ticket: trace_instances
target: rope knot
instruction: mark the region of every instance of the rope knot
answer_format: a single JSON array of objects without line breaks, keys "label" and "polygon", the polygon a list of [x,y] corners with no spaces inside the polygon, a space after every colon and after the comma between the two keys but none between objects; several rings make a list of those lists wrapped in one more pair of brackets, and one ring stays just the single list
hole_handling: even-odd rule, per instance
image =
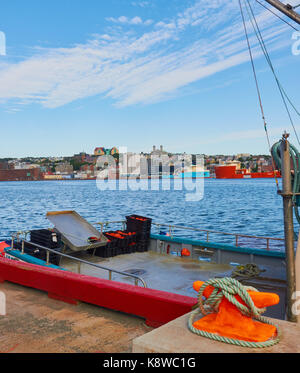
[{"label": "rope knot", "polygon": [[[244,315],[256,318],[260,316],[267,309],[256,307],[247,290],[258,291],[254,288],[245,286],[235,279],[230,277],[220,278],[221,279],[216,278],[209,280],[204,283],[199,290],[198,297],[198,304],[200,309],[203,314],[206,314],[214,312],[218,312],[219,306],[222,299],[224,297],[231,303],[237,307]],[[208,286],[212,286],[215,288],[208,297],[203,301],[203,294],[205,290]],[[237,294],[245,304],[241,303],[236,297]]]}]

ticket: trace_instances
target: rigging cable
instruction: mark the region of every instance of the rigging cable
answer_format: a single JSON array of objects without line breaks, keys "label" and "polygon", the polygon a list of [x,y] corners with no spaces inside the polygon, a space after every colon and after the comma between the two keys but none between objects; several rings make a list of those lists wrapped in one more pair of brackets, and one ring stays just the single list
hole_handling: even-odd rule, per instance
[{"label": "rigging cable", "polygon": [[[258,98],[264,126],[265,131],[270,152],[272,155],[271,150],[270,140],[269,136],[263,107],[260,90],[259,88],[257,76],[253,57],[249,39],[246,23],[242,6],[241,1],[242,0],[239,0],[239,4],[242,17],[243,24],[247,42],[251,63],[255,81]],[[279,190],[278,180],[276,176],[276,172],[273,157],[272,158],[272,165],[275,179],[276,183],[277,190]]]},{"label": "rigging cable", "polygon": [[[299,145],[300,145],[299,137],[298,137],[296,129],[290,112],[287,104],[286,99],[287,99],[290,104],[298,115],[300,116],[300,114],[288,96],[280,83],[275,71],[271,60],[265,44],[260,30],[255,16],[252,8],[249,2],[249,0],[246,0],[250,9],[252,16],[252,18],[250,14],[246,3],[246,7],[251,23],[264,54],[273,74],[278,87],[279,91],[289,119],[292,126]],[[255,23],[255,25],[254,26],[253,19]]]},{"label": "rigging cable", "polygon": [[[251,6],[248,0],[246,0],[250,9],[252,16],[252,18],[250,14],[246,4],[245,4],[249,17],[257,38],[259,42],[264,54],[267,61],[273,73],[281,95],[282,99],[284,103],[293,127],[297,139],[299,144],[299,139],[295,128],[288,108],[285,100],[285,96],[289,102],[293,107],[297,114],[299,115],[299,113],[290,100],[280,83],[276,74],[269,55],[256,19]],[[293,206],[296,218],[300,225],[300,215],[299,211],[300,201],[300,196],[294,193],[300,193],[300,154],[296,148],[290,143],[290,155],[293,167],[292,180]],[[281,170],[282,164],[280,150],[281,140],[273,145],[271,149],[272,160],[278,170]],[[243,18],[244,25],[247,41],[249,40],[246,24],[240,0],[240,6]],[[250,53],[251,61],[254,67],[254,63],[252,60],[252,53]],[[278,184],[276,179],[277,187],[278,189]],[[248,41],[248,48],[250,44]],[[253,20],[254,18],[255,26]]]}]

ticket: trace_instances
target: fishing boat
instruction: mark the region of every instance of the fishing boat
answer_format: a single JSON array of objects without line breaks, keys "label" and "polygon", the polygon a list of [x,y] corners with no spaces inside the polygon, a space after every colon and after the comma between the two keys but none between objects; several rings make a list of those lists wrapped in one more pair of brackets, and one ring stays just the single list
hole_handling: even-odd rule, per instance
[{"label": "fishing boat", "polygon": [[[281,303],[269,311],[271,315],[285,319],[286,285],[284,263],[286,254],[282,251],[284,239],[230,233],[152,222],[151,218],[135,215],[127,216],[125,220],[90,223],[74,211],[49,211],[45,216],[55,225],[46,229],[37,229],[25,232],[16,232],[11,240],[1,241],[0,248],[3,257],[11,260],[20,261],[49,268],[87,275],[131,285],[135,284],[146,289],[154,289],[167,292],[185,297],[191,297],[191,301],[196,303],[195,293],[192,287],[193,280],[201,279],[206,280],[213,277],[225,277],[234,274],[243,282],[254,285],[260,289],[273,288],[281,291]],[[243,266],[249,265],[255,268],[256,272],[248,273],[236,270]],[[33,287],[39,288],[39,281]],[[199,237],[191,239],[191,235]]]},{"label": "fishing boat", "polygon": [[[21,327],[24,321],[19,315],[22,309],[30,309],[32,322],[38,326],[41,322],[41,316],[36,305],[42,303],[50,323],[64,316],[76,320],[70,327],[72,331],[71,335],[76,335],[76,327],[87,328],[84,316],[92,312],[87,305],[98,306],[94,312],[109,325],[113,325],[116,318],[124,321],[122,338],[128,338],[128,316],[138,336],[144,335],[148,331],[166,324],[190,312],[197,303],[197,295],[193,288],[193,283],[200,279],[204,281],[215,278],[233,277],[246,286],[252,286],[263,292],[274,290],[280,297],[280,303],[267,309],[266,316],[278,319],[285,319],[286,295],[285,254],[282,250],[284,243],[284,239],[269,237],[260,237],[201,229],[151,221],[149,217],[130,215],[119,221],[89,222],[74,211],[50,211],[45,216],[53,225],[47,229],[38,229],[16,232],[10,240],[5,240],[0,243],[0,278],[14,287],[6,286],[5,290],[11,298],[10,308],[15,311],[2,320],[2,326],[5,321]],[[86,351],[86,337],[76,338],[77,343],[66,333],[63,348],[55,342],[48,343],[40,341],[39,346],[31,347],[30,351],[41,352],[74,351],[74,343],[81,346],[82,351]],[[18,337],[22,342],[16,351],[26,351],[28,332]],[[59,302],[59,316],[52,315],[50,299]],[[117,343],[114,334],[115,327],[100,334]],[[49,340],[56,341],[58,331],[46,330]],[[124,345],[112,348],[108,352],[127,352]],[[109,348],[110,344],[100,343],[100,350]],[[24,300],[15,297],[15,292],[21,291]],[[73,308],[69,306],[79,303],[85,306]],[[93,341],[93,350],[99,342]],[[124,316],[114,314],[120,311]],[[147,325],[147,331],[142,325]]]}]

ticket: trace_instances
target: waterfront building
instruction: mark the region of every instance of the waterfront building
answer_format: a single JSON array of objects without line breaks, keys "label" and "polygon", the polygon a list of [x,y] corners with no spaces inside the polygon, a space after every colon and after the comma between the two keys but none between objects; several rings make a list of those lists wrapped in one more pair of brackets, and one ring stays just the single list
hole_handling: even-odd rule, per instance
[{"label": "waterfront building", "polygon": [[68,162],[62,162],[64,163],[59,163],[55,168],[56,173],[58,173],[63,174],[63,173],[67,174],[71,174],[73,171],[73,166]]},{"label": "waterfront building", "polygon": [[96,147],[94,150],[94,155],[97,156],[108,155],[112,155],[112,156],[119,153],[118,149],[116,147],[108,148],[100,147]]}]

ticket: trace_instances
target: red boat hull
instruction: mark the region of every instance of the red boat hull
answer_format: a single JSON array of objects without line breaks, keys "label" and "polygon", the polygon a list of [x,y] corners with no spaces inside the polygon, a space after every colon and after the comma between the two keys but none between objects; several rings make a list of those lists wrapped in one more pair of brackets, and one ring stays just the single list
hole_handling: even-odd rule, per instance
[{"label": "red boat hull", "polygon": [[268,178],[281,177],[281,175],[279,171],[263,172],[257,172],[249,173],[244,169],[236,170],[236,166],[234,164],[233,166],[229,165],[230,166],[215,166],[215,174],[217,179],[239,179],[260,178]]}]

